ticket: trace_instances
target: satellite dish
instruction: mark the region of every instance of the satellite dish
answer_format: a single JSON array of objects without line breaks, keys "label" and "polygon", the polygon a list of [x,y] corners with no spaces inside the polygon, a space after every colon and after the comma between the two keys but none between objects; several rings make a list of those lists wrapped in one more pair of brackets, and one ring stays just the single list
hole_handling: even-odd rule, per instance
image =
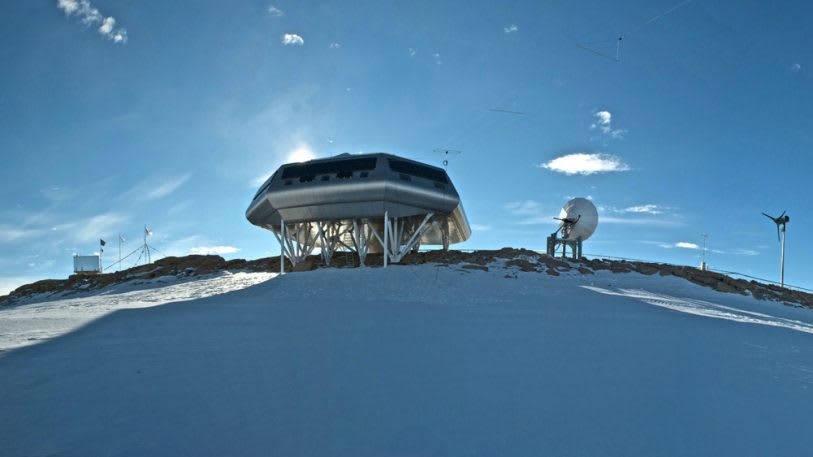
[{"label": "satellite dish", "polygon": [[561,210],[558,217],[554,219],[561,221],[560,229],[561,233],[561,239],[574,241],[577,240],[585,241],[595,232],[598,222],[598,215],[596,207],[590,200],[583,198],[573,198],[566,203]]}]

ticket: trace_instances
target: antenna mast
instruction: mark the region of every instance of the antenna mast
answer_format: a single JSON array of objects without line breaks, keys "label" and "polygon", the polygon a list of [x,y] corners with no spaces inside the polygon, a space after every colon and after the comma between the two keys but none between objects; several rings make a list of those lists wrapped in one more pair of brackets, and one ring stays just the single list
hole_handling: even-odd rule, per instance
[{"label": "antenna mast", "polygon": [[706,248],[707,234],[702,234],[703,238],[703,244],[701,262],[700,266],[700,270],[704,271],[707,270],[707,265],[705,259],[706,252]]},{"label": "antenna mast", "polygon": [[449,163],[449,159],[450,155],[458,155],[463,152],[459,150],[441,149],[434,149],[433,152],[443,154],[443,159],[442,163],[445,169],[447,169]]}]

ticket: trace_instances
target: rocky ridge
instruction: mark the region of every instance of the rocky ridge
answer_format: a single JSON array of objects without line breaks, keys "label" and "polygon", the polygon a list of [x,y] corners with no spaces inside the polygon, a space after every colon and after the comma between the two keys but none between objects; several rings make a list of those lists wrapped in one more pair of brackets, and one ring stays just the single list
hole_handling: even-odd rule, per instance
[{"label": "rocky ridge", "polygon": [[[506,267],[525,272],[533,272],[556,276],[566,272],[577,272],[584,275],[590,275],[603,269],[616,273],[639,273],[645,275],[676,276],[720,292],[752,295],[756,298],[776,301],[798,306],[813,308],[813,294],[758,282],[735,278],[711,271],[704,271],[693,267],[654,263],[597,259],[582,259],[575,261],[555,258],[526,249],[505,248],[498,250],[482,250],[470,252],[454,251],[440,251],[414,252],[405,256],[399,264],[404,265],[429,263],[457,265],[465,269],[488,270],[491,263],[503,259]],[[227,260],[215,255],[191,255],[182,257],[165,257],[152,263],[117,272],[92,275],[72,275],[65,279],[47,279],[19,287],[8,295],[0,297],[0,306],[13,305],[23,299],[39,295],[67,295],[78,292],[98,290],[114,284],[171,276],[179,278],[187,278],[211,274],[223,271],[276,272],[280,270],[279,257],[263,258],[249,261],[241,259]],[[320,256],[311,256],[294,268],[286,261],[286,271],[304,271],[327,267]],[[355,267],[359,265],[357,255],[341,252],[334,255],[330,267],[335,268]],[[379,266],[383,264],[383,256],[379,254],[369,254],[366,261],[367,266]]]}]

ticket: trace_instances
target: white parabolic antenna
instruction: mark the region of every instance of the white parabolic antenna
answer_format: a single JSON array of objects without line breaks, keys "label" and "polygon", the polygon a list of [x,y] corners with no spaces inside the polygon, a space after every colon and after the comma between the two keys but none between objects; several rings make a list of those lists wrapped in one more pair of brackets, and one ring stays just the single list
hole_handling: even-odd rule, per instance
[{"label": "white parabolic antenna", "polygon": [[571,199],[564,205],[559,214],[558,220],[562,221],[562,227],[561,238],[567,240],[578,240],[585,241],[595,232],[598,222],[598,214],[595,205],[588,199],[579,197]]}]

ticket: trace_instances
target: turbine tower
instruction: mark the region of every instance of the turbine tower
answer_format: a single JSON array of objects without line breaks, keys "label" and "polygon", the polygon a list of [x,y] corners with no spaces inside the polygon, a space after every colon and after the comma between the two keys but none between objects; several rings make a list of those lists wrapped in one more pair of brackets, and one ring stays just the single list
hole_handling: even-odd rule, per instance
[{"label": "turbine tower", "polygon": [[780,286],[784,288],[784,268],[785,246],[785,241],[786,225],[789,221],[789,216],[786,215],[786,211],[783,211],[781,215],[777,217],[773,217],[763,212],[762,214],[772,220],[777,225],[777,237],[781,244],[780,273]]}]

